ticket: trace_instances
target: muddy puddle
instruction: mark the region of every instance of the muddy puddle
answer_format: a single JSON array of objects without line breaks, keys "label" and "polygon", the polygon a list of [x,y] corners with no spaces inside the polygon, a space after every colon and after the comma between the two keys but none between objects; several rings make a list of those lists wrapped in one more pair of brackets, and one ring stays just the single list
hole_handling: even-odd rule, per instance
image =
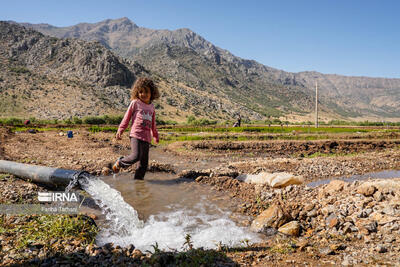
[{"label": "muddy puddle", "polygon": [[221,244],[231,246],[240,246],[249,241],[253,243],[261,241],[261,236],[249,231],[247,226],[250,218],[234,211],[238,204],[235,200],[230,199],[228,195],[214,190],[209,186],[195,183],[191,180],[178,179],[171,174],[159,173],[147,173],[144,180],[133,180],[132,174],[121,174],[88,181],[82,186],[93,198],[101,209],[103,214],[97,222],[101,230],[97,238],[97,243],[101,245],[110,242],[124,247],[132,244],[143,251],[152,249],[155,244],[161,249],[172,250],[183,250],[185,241],[188,234],[194,247],[216,248]]},{"label": "muddy puddle", "polygon": [[[353,176],[335,178],[335,180],[342,180],[348,182],[360,181],[370,179],[389,179],[400,178],[400,170],[385,170],[385,171],[369,173],[361,175],[351,175]],[[326,184],[327,184],[334,179],[323,179],[325,180],[320,180],[312,182],[307,184],[307,186],[311,187],[315,187]]]}]

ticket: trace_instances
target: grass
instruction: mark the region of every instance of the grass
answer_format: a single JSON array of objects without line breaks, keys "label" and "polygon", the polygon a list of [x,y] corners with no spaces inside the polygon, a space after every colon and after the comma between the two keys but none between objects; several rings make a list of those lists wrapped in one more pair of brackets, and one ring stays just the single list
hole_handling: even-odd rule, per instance
[{"label": "grass", "polygon": [[161,131],[184,132],[234,132],[238,133],[243,132],[268,133],[331,133],[346,133],[363,132],[367,132],[376,131],[376,129],[348,128],[350,127],[322,127],[318,128],[310,127],[300,127],[296,126],[292,127],[285,127],[275,126],[267,127],[263,126],[257,127],[252,126],[250,127],[165,127],[159,130]]},{"label": "grass", "polygon": [[[179,141],[204,141],[209,140],[232,141],[251,141],[282,140],[304,140],[308,141],[319,140],[324,140],[336,138],[333,134],[298,134],[294,135],[289,133],[267,134],[245,135],[224,134],[220,133],[200,135],[193,135],[187,132],[181,132],[173,134],[162,135],[160,139],[160,144],[167,144]],[[386,136],[374,136],[374,139],[382,139],[387,138]],[[348,138],[352,137],[345,137]]]},{"label": "grass", "polygon": [[18,234],[16,242],[17,249],[26,248],[29,244],[37,242],[45,246],[49,246],[50,240],[54,238],[66,240],[67,239],[79,239],[85,244],[93,243],[98,231],[97,227],[88,220],[87,217],[79,215],[78,216],[60,215],[54,216],[50,215],[33,217],[33,219],[22,225],[18,225],[9,227],[4,227],[4,222],[0,220],[0,227],[6,229],[7,232],[19,233]]},{"label": "grass", "polygon": [[12,175],[4,173],[0,173],[0,181],[7,180],[7,178],[8,178]]},{"label": "grass", "polygon": [[202,248],[193,249],[193,244],[191,240],[191,237],[188,233],[185,237],[185,242],[182,246],[186,249],[181,252],[167,252],[163,251],[158,248],[158,244],[152,245],[154,252],[146,251],[151,253],[151,257],[149,258],[148,262],[142,264],[142,266],[219,266],[218,262],[231,262],[224,252],[220,251],[212,250],[206,250]]},{"label": "grass", "polygon": [[276,253],[283,254],[287,254],[292,253],[296,251],[296,243],[291,240],[287,240],[289,241],[282,241],[282,243],[280,243],[270,248],[270,251]]},{"label": "grass", "polygon": [[114,132],[116,133],[118,129],[118,127],[112,126],[103,126],[103,127],[95,125],[96,126],[90,126],[88,129],[89,131],[93,133],[102,132]]},{"label": "grass", "polygon": [[327,153],[315,152],[315,153],[308,155],[304,155],[305,158],[309,158],[324,157],[331,157],[348,156],[355,156],[360,154],[360,152],[342,153]]},{"label": "grass", "polygon": [[23,127],[17,126],[12,128],[12,131],[17,132],[25,132],[29,130],[29,129],[33,129],[39,132],[52,131],[65,131],[77,129],[72,127],[70,128],[63,128],[47,127],[49,128],[43,127]]}]

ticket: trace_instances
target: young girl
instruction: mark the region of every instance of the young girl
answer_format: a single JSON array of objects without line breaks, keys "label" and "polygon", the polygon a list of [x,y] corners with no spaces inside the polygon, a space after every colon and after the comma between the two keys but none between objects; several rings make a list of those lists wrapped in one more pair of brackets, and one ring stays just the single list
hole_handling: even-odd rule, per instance
[{"label": "young girl", "polygon": [[122,134],[127,127],[130,121],[132,121],[132,125],[130,133],[131,154],[127,156],[119,158],[112,167],[113,173],[118,173],[121,168],[126,168],[139,161],[139,165],[135,172],[134,179],[143,179],[148,166],[148,162],[149,146],[153,136],[157,144],[159,139],[155,121],[155,109],[151,102],[160,96],[158,89],[154,84],[152,80],[148,78],[138,78],[132,87],[131,96],[131,102],[120,124],[116,135],[116,139],[120,140]]}]

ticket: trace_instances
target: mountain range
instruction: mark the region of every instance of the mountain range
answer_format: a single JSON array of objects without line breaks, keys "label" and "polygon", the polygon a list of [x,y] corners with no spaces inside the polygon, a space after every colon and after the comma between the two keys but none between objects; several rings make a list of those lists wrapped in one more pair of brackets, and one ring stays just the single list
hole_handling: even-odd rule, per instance
[{"label": "mountain range", "polygon": [[[35,50],[18,50],[27,52],[19,64],[33,73],[52,73],[58,78],[79,80],[90,89],[97,106],[103,107],[91,110],[92,114],[107,112],[121,112],[129,99],[129,87],[137,75],[147,75],[156,78],[162,92],[162,98],[157,106],[163,117],[181,120],[190,115],[215,119],[230,119],[239,114],[250,119],[264,119],[269,117],[298,118],[311,118],[314,109],[315,97],[315,86],[318,82],[320,110],[323,118],[346,119],[387,119],[400,117],[400,79],[361,77],[354,77],[308,71],[296,73],[287,72],[263,65],[253,60],[246,60],[214,45],[189,29],[167,30],[157,30],[140,27],[127,18],[112,20],[110,19],[96,23],[82,23],[68,27],[57,27],[47,24],[35,24],[21,23],[31,35],[41,33],[42,42],[35,42]],[[54,65],[54,59],[47,57],[52,49],[61,57],[69,52],[61,45],[66,42],[70,50],[87,51],[64,59],[63,64]],[[32,53],[40,54],[41,49],[47,55],[40,60],[29,58]],[[96,55],[95,51],[102,51],[101,56],[89,57],[89,65],[87,53]],[[83,107],[76,116],[87,115]],[[65,116],[65,112],[57,112],[56,117]],[[77,84],[75,91],[83,90]],[[104,69],[109,69],[110,73],[104,73]],[[27,43],[33,42],[29,36]],[[101,66],[103,60],[107,67]],[[16,22],[11,22],[16,27]],[[57,43],[56,47],[51,42]]]}]

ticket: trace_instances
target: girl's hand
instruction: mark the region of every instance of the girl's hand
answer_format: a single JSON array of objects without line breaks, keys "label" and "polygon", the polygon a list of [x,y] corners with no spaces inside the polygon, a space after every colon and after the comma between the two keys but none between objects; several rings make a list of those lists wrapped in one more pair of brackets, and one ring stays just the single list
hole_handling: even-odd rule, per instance
[{"label": "girl's hand", "polygon": [[155,143],[158,144],[159,142],[159,138],[155,138]]},{"label": "girl's hand", "polygon": [[121,138],[122,132],[121,132],[118,130],[116,134],[116,138],[117,140],[121,140]]}]

